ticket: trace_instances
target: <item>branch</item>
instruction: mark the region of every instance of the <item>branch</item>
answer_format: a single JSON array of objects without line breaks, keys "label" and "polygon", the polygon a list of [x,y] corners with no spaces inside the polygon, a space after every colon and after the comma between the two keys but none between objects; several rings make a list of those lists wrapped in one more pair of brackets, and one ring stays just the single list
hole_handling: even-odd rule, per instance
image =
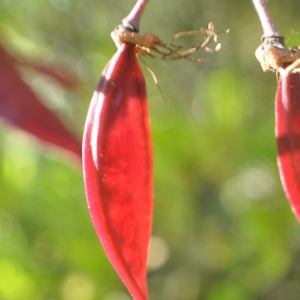
[{"label": "branch", "polygon": [[145,8],[149,0],[137,0],[137,1],[135,5],[129,14],[126,18],[122,20],[125,27],[129,28],[133,31],[135,32],[139,32],[139,27],[140,19]]},{"label": "branch", "polygon": [[253,3],[258,15],[261,22],[264,34],[263,35],[263,39],[270,37],[275,37],[280,39],[282,38],[283,40],[283,37],[276,29],[273,22],[272,21],[269,14],[265,3],[264,0],[253,0]]}]

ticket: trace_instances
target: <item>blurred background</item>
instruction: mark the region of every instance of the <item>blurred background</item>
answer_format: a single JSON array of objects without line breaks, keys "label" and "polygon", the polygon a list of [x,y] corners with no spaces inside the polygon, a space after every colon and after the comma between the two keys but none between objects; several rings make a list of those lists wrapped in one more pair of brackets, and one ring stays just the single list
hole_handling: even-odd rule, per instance
[{"label": "blurred background", "polygon": [[[148,279],[150,300],[206,300],[299,299],[300,289],[300,226],[293,215],[282,189],[277,169],[274,127],[274,101],[277,84],[275,72],[264,73],[254,55],[255,49],[259,46],[262,30],[251,1],[217,0],[150,0],[141,22],[141,33],[150,32],[157,34],[167,43],[177,32],[205,27],[212,20],[218,33],[230,28],[230,34],[220,34],[221,51],[214,54],[198,53],[211,60],[202,64],[185,61],[168,62],[143,58],[156,75],[166,102],[145,66],[141,63],[146,78],[151,119],[155,162],[155,207]],[[50,151],[48,147],[21,131],[1,122],[0,133],[0,300],[131,300],[130,296],[108,261],[95,234],[86,205],[81,169],[61,151]],[[135,1],[105,0],[0,0],[0,41],[13,55],[34,61],[60,65],[80,78],[81,84],[76,90],[68,91],[47,78],[32,74],[26,77],[29,84],[81,139],[86,115],[91,97],[103,69],[116,50],[109,34],[130,11]],[[285,36],[288,47],[300,44],[300,2],[295,0],[268,1],[269,10],[278,30]]]}]

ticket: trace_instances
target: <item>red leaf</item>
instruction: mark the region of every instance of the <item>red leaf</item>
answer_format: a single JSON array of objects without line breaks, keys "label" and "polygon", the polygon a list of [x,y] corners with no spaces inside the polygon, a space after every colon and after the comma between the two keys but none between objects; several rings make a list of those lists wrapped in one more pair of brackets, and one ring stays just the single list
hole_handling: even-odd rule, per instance
[{"label": "red leaf", "polygon": [[283,75],[280,80],[276,96],[276,132],[278,151],[278,159],[281,178],[286,194],[291,204],[292,209],[299,221],[300,221],[300,73],[293,73],[288,75]]},{"label": "red leaf", "polygon": [[22,79],[15,65],[16,60],[0,46],[0,80],[1,84],[0,93],[0,117],[10,124],[14,125],[38,138],[43,141],[58,146],[74,153],[77,157],[81,157],[81,142],[60,120],[55,114],[40,101],[30,88]]},{"label": "red leaf", "polygon": [[146,265],[148,245],[151,231],[152,205],[152,152],[150,126],[144,77],[135,55],[134,45],[122,44],[105,69],[91,103],[86,123],[83,145],[83,162],[86,193],[91,216],[98,236],[107,255],[115,269],[135,300],[143,300],[148,299],[146,281]]}]

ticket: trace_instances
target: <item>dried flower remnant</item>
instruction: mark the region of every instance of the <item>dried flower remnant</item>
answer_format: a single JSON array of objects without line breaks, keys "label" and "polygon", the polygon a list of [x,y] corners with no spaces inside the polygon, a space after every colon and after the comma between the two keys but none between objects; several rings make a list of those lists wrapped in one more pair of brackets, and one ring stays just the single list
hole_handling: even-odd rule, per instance
[{"label": "dried flower remnant", "polygon": [[[204,28],[197,30],[177,33],[172,41],[168,43],[163,42],[158,36],[151,33],[142,34],[132,31],[132,29],[125,24],[117,26],[111,35],[117,47],[118,47],[123,43],[135,44],[136,53],[141,56],[148,55],[155,59],[161,59],[172,60],[185,59],[197,62],[202,62],[203,58],[196,58],[192,56],[200,50],[204,50],[207,52],[218,52],[221,48],[221,43],[218,42],[218,34],[214,32],[214,25],[211,21],[208,25],[208,29]],[[194,45],[190,46],[185,46],[173,44],[174,41],[185,36],[198,36],[203,34],[203,38]],[[210,48],[209,45],[212,41],[216,44],[214,48]],[[230,31],[227,29],[226,33]]]},{"label": "dried flower remnant", "polygon": [[297,46],[291,49],[286,48],[283,37],[263,37],[263,43],[257,49],[255,54],[261,65],[263,70],[266,71],[270,70],[273,71],[279,71],[283,75],[287,75],[291,73],[300,72],[300,46]]}]

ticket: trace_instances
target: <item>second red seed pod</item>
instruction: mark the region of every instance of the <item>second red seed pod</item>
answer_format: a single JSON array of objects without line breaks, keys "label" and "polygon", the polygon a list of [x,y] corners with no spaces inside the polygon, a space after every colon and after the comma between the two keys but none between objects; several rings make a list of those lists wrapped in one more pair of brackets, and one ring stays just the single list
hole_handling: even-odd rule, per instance
[{"label": "second red seed pod", "polygon": [[282,75],[279,82],[276,97],[276,134],[278,150],[278,160],[281,178],[286,194],[291,204],[292,209],[299,221],[300,221],[300,73],[292,73],[287,75]]}]

